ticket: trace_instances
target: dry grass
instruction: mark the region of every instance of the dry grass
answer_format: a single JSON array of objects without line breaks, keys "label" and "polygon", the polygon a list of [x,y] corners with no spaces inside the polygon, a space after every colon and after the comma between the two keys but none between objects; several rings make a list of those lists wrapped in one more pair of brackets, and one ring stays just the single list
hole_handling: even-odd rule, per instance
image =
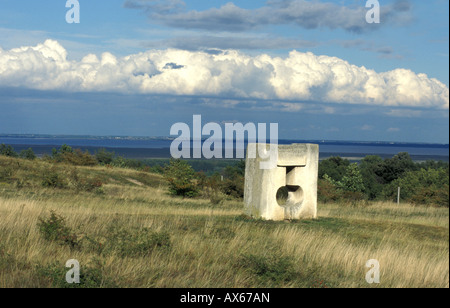
[{"label": "dry grass", "polygon": [[[229,200],[218,206],[211,205],[209,200],[173,198],[166,193],[165,185],[155,176],[147,176],[135,171],[94,167],[80,169],[81,173],[96,173],[106,180],[102,193],[44,188],[31,185],[20,189],[10,183],[0,184],[0,287],[64,287],[65,261],[76,258],[91,280],[89,287],[216,287],[221,288],[244,287],[315,287],[319,285],[329,287],[449,287],[449,210],[383,203],[363,204],[359,206],[319,205],[319,219],[289,222],[266,222],[242,217],[242,202]],[[156,234],[169,234],[170,248],[156,248],[144,254],[125,251],[125,255],[120,255],[120,245],[110,238],[112,230],[125,230],[131,239],[145,228]],[[39,218],[48,217],[52,210],[66,218],[66,224],[78,237],[81,246],[75,248],[45,240],[37,227]],[[381,268],[381,284],[371,286],[365,281],[366,263],[370,258],[379,260]],[[112,248],[108,250],[95,249],[95,242]]]}]

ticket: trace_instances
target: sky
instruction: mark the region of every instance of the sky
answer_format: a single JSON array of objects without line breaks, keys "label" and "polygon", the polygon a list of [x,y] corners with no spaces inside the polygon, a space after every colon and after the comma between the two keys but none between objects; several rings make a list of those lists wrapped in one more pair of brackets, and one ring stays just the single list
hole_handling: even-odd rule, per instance
[{"label": "sky", "polygon": [[366,7],[367,0],[269,0],[265,1],[173,0],[79,0],[80,23],[67,23],[66,16],[68,10],[65,0],[0,0],[0,134],[42,134],[124,136],[169,136],[171,126],[179,121],[192,125],[193,115],[201,115],[204,123],[279,123],[279,139],[380,141],[449,143],[449,0],[380,0],[380,23],[367,23],[366,14],[373,7]]}]

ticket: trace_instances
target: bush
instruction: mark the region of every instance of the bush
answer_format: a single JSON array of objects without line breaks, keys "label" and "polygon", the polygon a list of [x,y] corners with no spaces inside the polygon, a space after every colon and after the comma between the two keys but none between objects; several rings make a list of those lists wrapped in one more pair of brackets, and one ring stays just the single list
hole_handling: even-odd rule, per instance
[{"label": "bush", "polygon": [[398,179],[404,174],[409,171],[413,171],[418,170],[416,166],[408,153],[403,152],[396,155],[392,158],[385,160],[377,172],[377,175],[382,178],[385,184],[388,184]]},{"label": "bush", "polygon": [[66,274],[69,269],[58,263],[52,263],[46,266],[37,266],[36,270],[39,277],[45,279],[54,288],[112,288],[117,287],[114,281],[105,278],[103,274],[103,266],[100,261],[96,260],[87,265],[80,268],[80,284],[75,283],[71,284],[67,283],[66,278]]},{"label": "bush", "polygon": [[349,165],[346,169],[345,174],[340,182],[338,182],[340,187],[345,191],[349,192],[360,193],[364,191],[365,189],[363,179],[360,172],[358,165],[355,163]]},{"label": "bush", "polygon": [[198,184],[196,180],[196,173],[188,163],[184,161],[180,160],[176,160],[172,159],[169,164],[165,169],[164,176],[167,181],[169,185],[169,190],[171,194],[191,198],[197,196],[199,192],[199,188]]},{"label": "bush", "polygon": [[131,230],[117,227],[117,225],[112,225],[109,229],[105,242],[103,245],[99,243],[102,248],[102,253],[115,253],[122,257],[144,257],[149,255],[156,249],[166,250],[171,248],[171,242],[169,234],[165,232],[155,232],[146,228],[139,230]]},{"label": "bush", "polygon": [[413,171],[406,172],[402,177],[394,181],[383,190],[385,198],[395,201],[397,197],[398,186],[401,188],[401,200],[415,204],[434,205],[448,207],[449,205],[449,169],[442,168],[437,170],[434,169]]},{"label": "bush", "polygon": [[201,173],[199,184],[202,188],[206,190],[207,195],[211,200],[214,204],[214,200],[217,200],[221,194],[235,198],[240,198],[241,200],[244,196],[245,174],[245,161],[240,161],[233,166],[228,166],[223,170],[221,174],[217,172],[208,178],[203,174]]},{"label": "bush", "polygon": [[342,179],[345,174],[347,168],[350,164],[349,160],[343,159],[339,157],[331,157],[327,159],[320,162],[319,167],[319,179],[324,179],[324,176],[327,175],[333,180],[337,182],[342,180]]},{"label": "bush", "polygon": [[79,245],[78,238],[66,224],[66,221],[64,217],[60,216],[51,210],[50,217],[46,218],[39,218],[38,221],[37,226],[40,233],[44,239],[51,242],[55,242],[61,245],[67,245],[72,248],[77,248]]},{"label": "bush", "polygon": [[14,151],[13,147],[9,145],[7,147],[5,144],[1,144],[0,147],[0,155],[6,156],[9,157],[18,157],[18,154]]},{"label": "bush", "polygon": [[333,184],[330,180],[326,179],[319,179],[318,184],[318,199],[320,202],[327,203],[333,203],[341,200],[342,198],[342,193],[335,184]]},{"label": "bush", "polygon": [[34,152],[31,148],[30,148],[26,150],[22,150],[19,155],[19,157],[24,159],[31,160],[35,160],[37,158]]},{"label": "bush", "polygon": [[242,161],[234,166],[227,166],[224,171],[224,179],[220,186],[222,192],[227,195],[231,196],[235,198],[244,198],[245,172],[245,163]]},{"label": "bush", "polygon": [[52,157],[55,162],[68,164],[76,166],[93,166],[97,165],[97,161],[94,156],[90,155],[88,151],[83,152],[79,149],[73,149],[69,146],[64,144],[59,150],[53,149],[52,152]]},{"label": "bush", "polygon": [[104,149],[100,149],[95,155],[96,161],[97,159],[98,164],[103,165],[109,165],[113,162],[115,154],[116,153],[110,152],[108,152]]},{"label": "bush", "polygon": [[67,184],[64,179],[56,170],[55,168],[52,168],[48,170],[46,169],[43,173],[43,178],[41,183],[43,187],[56,188],[60,188],[58,189],[64,188],[68,185]]},{"label": "bush", "polygon": [[379,176],[383,163],[383,161],[381,157],[373,155],[369,155],[361,160],[360,167],[361,175],[363,179],[364,191],[365,194],[369,200],[375,200],[381,197],[384,182],[383,178]]},{"label": "bush", "polygon": [[251,254],[249,255],[244,255],[240,261],[240,265],[251,272],[252,274],[256,275],[261,282],[271,285],[276,285],[280,283],[292,281],[296,278],[296,272],[295,274],[293,263],[290,258],[281,256],[260,256]]},{"label": "bush", "polygon": [[75,169],[70,172],[70,177],[71,185],[78,191],[93,192],[91,191],[99,190],[103,185],[103,184],[100,178],[89,178],[81,177],[77,171],[76,169]]}]

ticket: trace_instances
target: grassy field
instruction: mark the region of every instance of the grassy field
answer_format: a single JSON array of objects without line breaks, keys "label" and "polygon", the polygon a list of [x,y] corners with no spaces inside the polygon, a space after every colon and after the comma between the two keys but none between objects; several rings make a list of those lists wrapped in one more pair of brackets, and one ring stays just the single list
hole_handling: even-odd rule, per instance
[{"label": "grassy field", "polygon": [[[168,196],[166,183],[159,175],[129,170],[100,167],[74,167],[0,157],[0,287],[70,287],[65,282],[65,262],[70,259],[79,260],[81,267],[82,281],[78,287],[156,287],[205,288],[262,287],[340,288],[353,287],[449,287],[449,208],[415,207],[405,204],[399,205],[388,203],[334,204],[319,204],[319,218],[315,220],[280,222],[254,220],[242,215],[244,205],[238,200],[227,200],[219,205],[212,205],[208,199],[184,199]],[[368,284],[365,279],[368,259],[377,259],[380,264],[380,284]]]}]

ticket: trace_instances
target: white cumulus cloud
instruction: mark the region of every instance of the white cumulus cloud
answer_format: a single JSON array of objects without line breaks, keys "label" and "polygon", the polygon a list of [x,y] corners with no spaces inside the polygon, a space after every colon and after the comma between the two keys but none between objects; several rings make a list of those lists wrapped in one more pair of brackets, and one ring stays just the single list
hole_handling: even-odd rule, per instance
[{"label": "white cumulus cloud", "polygon": [[[339,58],[292,51],[287,57],[273,57],[265,54],[250,56],[234,50],[220,51],[213,53],[172,49],[162,50],[152,50],[119,58],[110,53],[104,53],[99,56],[91,54],[87,55],[80,61],[68,60],[67,50],[54,40],[47,40],[42,44],[5,50],[0,48],[0,87],[23,87],[32,89],[77,92],[110,92],[152,94],[188,95],[293,101],[308,101],[332,103],[373,105],[400,107],[418,107],[444,109],[449,109],[449,90],[447,86],[436,79],[404,69],[399,69],[379,73],[366,68],[353,65]],[[284,105],[289,108],[295,105]]]}]

